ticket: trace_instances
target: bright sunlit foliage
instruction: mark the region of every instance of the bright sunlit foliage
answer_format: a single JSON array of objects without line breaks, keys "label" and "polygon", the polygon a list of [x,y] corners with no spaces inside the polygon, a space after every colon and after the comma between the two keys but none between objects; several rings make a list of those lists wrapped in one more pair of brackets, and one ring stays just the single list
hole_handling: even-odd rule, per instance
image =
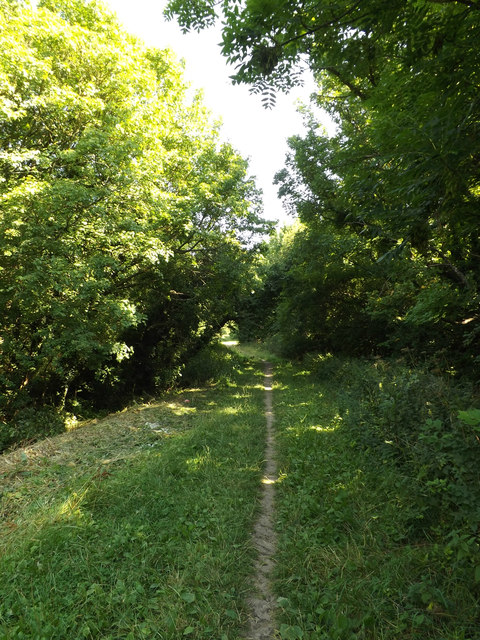
[{"label": "bright sunlit foliage", "polygon": [[246,285],[247,246],[252,235],[263,232],[259,195],[247,172],[247,162],[219,138],[217,128],[198,97],[188,98],[179,66],[171,52],[148,49],[120,29],[113,16],[95,2],[44,0],[35,10],[25,3],[3,0],[0,5],[0,145],[1,151],[0,288],[2,360],[0,412],[10,421],[0,437],[0,445],[53,427],[55,419],[34,411],[35,406],[82,412],[83,401],[101,403],[168,384],[178,372],[187,353],[213,334],[232,314],[239,290]]}]

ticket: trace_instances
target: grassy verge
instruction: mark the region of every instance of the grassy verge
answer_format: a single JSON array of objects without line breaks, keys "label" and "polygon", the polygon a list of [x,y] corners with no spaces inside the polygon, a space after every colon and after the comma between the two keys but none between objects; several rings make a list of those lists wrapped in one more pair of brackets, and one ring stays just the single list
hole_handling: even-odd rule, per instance
[{"label": "grassy verge", "polygon": [[[466,473],[463,461],[454,474],[455,455],[478,455],[478,437],[476,453],[463,448],[468,434],[465,430],[455,439],[444,426],[445,442],[432,439],[441,419],[433,417],[413,444],[405,441],[404,433],[415,431],[413,394],[405,395],[414,374],[403,377],[402,388],[392,383],[388,389],[382,372],[367,363],[352,362],[341,365],[330,362],[323,372],[284,364],[276,367],[274,397],[280,477],[277,492],[277,523],[279,535],[276,582],[279,607],[279,627],[282,640],[407,640],[479,640],[479,573],[478,500],[474,506],[475,483],[462,483],[461,473]],[[424,388],[418,404],[434,413],[435,397]],[[467,512],[467,504],[461,505],[461,490],[470,494],[472,518],[462,522],[459,514]],[[392,430],[395,425],[402,438],[384,437],[379,428]],[[448,502],[449,490],[457,498],[456,507]],[[415,457],[423,456],[419,469],[414,468]],[[454,480],[439,482],[446,475]],[[471,438],[468,447],[474,447],[475,438]],[[478,465],[469,467],[478,475]]]},{"label": "grassy verge", "polygon": [[[140,640],[144,638],[238,640],[245,621],[244,604],[253,562],[250,534],[255,516],[264,450],[263,372],[237,355],[272,359],[259,345],[237,346],[237,352],[213,351],[209,359],[199,356],[185,373],[190,382],[213,377],[222,382],[184,390],[0,457],[0,640],[42,639]],[[279,471],[276,518],[279,537],[275,586],[279,604],[278,637],[286,640],[480,640],[479,449],[480,411],[467,406],[473,396],[431,376],[380,362],[372,363],[317,358],[300,367],[276,360],[274,402]]]},{"label": "grassy verge", "polygon": [[3,525],[0,531],[0,639],[54,639],[137,640],[148,638],[234,639],[245,621],[242,605],[252,564],[250,536],[261,472],[264,444],[264,424],[261,372],[228,354],[228,367],[221,384],[175,393],[147,406],[140,406],[0,458],[1,506]]}]

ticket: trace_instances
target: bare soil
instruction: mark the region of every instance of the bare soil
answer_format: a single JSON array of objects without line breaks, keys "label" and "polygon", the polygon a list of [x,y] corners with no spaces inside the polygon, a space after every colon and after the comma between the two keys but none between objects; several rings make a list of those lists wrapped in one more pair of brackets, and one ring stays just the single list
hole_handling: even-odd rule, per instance
[{"label": "bare soil", "polygon": [[274,556],[276,548],[276,535],[274,527],[274,505],[275,483],[277,479],[277,468],[275,459],[274,436],[274,422],[272,392],[273,369],[271,364],[266,361],[264,369],[265,375],[264,381],[265,399],[266,433],[265,465],[262,483],[262,493],[258,518],[255,524],[252,536],[252,543],[258,554],[254,568],[253,583],[253,592],[248,601],[249,613],[249,621],[244,640],[272,640],[275,636],[275,617],[276,601],[272,592],[271,583],[271,577],[274,566]]}]

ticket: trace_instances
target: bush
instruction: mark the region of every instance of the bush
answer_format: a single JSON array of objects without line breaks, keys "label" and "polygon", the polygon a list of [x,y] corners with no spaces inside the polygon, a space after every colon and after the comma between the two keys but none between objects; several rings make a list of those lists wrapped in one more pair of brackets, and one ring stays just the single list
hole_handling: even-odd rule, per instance
[{"label": "bush", "polygon": [[187,361],[182,372],[180,384],[185,387],[202,385],[213,382],[224,380],[229,378],[235,360],[238,356],[224,347],[220,344],[210,344],[203,348]]},{"label": "bush", "polygon": [[[379,464],[395,465],[400,477],[407,478],[411,488],[410,494],[412,514],[411,533],[413,537],[426,534],[446,539],[455,531],[461,536],[477,532],[480,521],[480,440],[480,410],[461,410],[475,402],[472,389],[428,372],[381,360],[374,363],[332,360],[324,357],[314,361],[316,374],[334,378],[345,385],[345,393],[343,422],[352,434],[356,445],[370,451]],[[470,551],[464,555],[473,561]],[[470,545],[469,550],[478,548],[474,545]]]},{"label": "bush", "polygon": [[45,407],[27,407],[19,411],[13,420],[3,424],[0,431],[0,452],[6,449],[14,443],[20,444],[28,441],[35,440],[61,433],[65,427],[65,423],[62,417],[54,407],[43,406]]}]

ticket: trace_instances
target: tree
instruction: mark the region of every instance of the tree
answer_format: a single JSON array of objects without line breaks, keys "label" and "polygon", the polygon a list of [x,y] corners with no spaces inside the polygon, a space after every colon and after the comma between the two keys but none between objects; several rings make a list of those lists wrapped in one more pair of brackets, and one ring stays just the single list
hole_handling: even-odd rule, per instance
[{"label": "tree", "polygon": [[384,291],[391,290],[392,278],[401,276],[399,307],[393,309],[392,298],[372,297],[369,307],[376,318],[390,308],[390,323],[397,338],[403,331],[403,344],[415,329],[427,342],[473,358],[469,348],[480,330],[478,311],[479,253],[478,235],[479,185],[479,62],[480,15],[478,3],[468,0],[422,1],[295,1],[267,2],[251,0],[243,5],[227,0],[223,2],[171,0],[168,15],[176,13],[183,28],[199,28],[220,17],[223,22],[223,50],[230,62],[237,65],[234,81],[250,83],[254,91],[262,92],[267,106],[273,104],[275,90],[288,90],[299,78],[301,64],[306,62],[317,76],[318,90],[314,102],[331,113],[337,124],[337,134],[330,139],[321,133],[313,115],[309,116],[309,131],[305,137],[292,140],[287,166],[278,176],[281,192],[304,223],[317,229],[323,224],[328,237],[332,226],[356,233],[371,252],[372,270],[380,260],[386,277]]},{"label": "tree", "polygon": [[[466,21],[468,32],[478,22],[478,4],[473,0],[435,0],[407,1],[397,0],[387,3],[377,0],[358,2],[351,0],[274,0],[250,0],[243,5],[235,0],[170,0],[166,12],[168,18],[175,16],[183,30],[206,28],[221,19],[223,32],[222,49],[229,62],[236,65],[235,81],[248,83],[259,89],[268,87],[286,89],[300,81],[299,68],[305,60],[313,71],[338,81],[351,95],[364,99],[381,81],[385,64],[392,62],[396,65],[413,65],[419,60],[434,59],[440,50],[454,41],[459,27]],[[471,32],[466,36],[470,45],[474,45],[476,34]]]},{"label": "tree", "polygon": [[[247,173],[247,163],[228,145],[220,143],[219,132],[198,96],[189,100],[179,65],[169,51],[151,50],[121,30],[113,16],[94,2],[43,0],[36,9],[12,0],[0,1],[0,80],[2,87],[0,130],[2,177],[0,184],[1,219],[0,283],[2,371],[2,413],[20,422],[30,406],[67,407],[107,379],[111,387],[128,388],[126,360],[139,363],[141,348],[137,337],[148,332],[155,336],[153,349],[162,354],[151,367],[151,378],[169,378],[167,371],[180,366],[186,349],[208,327],[217,327],[232,310],[248,253],[248,235],[262,233],[266,227],[261,220],[259,194]],[[232,277],[224,307],[212,304],[218,297],[220,270],[227,259]],[[188,314],[179,300],[192,299]]]}]

